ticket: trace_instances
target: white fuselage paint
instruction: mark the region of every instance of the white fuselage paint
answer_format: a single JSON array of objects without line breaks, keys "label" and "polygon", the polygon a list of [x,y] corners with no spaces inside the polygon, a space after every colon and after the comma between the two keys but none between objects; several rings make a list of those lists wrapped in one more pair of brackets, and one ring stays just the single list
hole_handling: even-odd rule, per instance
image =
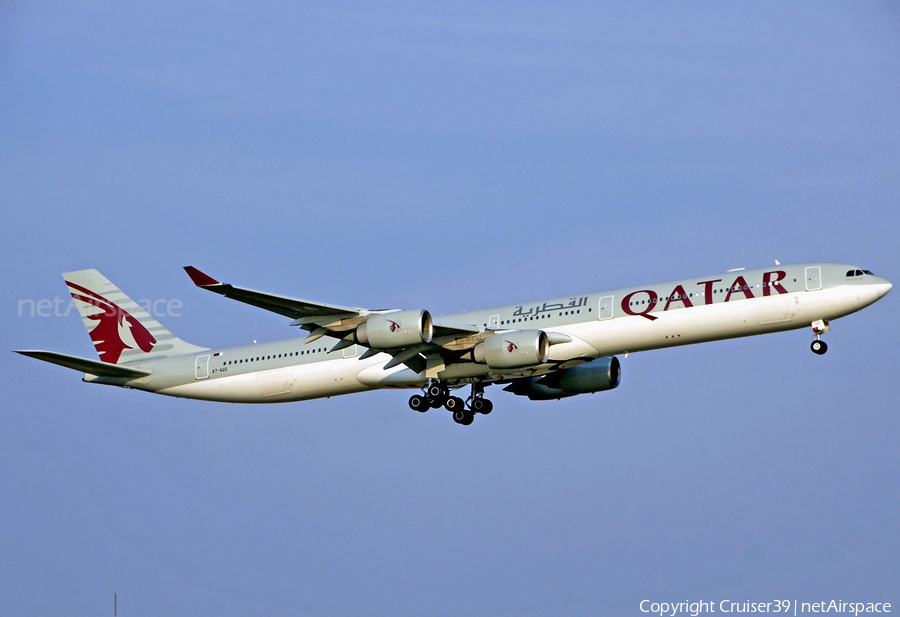
[{"label": "white fuselage paint", "polygon": [[[249,403],[268,403],[304,400],[359,392],[380,387],[377,383],[365,384],[358,379],[358,375],[369,367],[381,367],[391,358],[385,354],[380,354],[364,360],[345,358],[285,367],[197,381],[156,391],[161,394],[214,401]],[[275,373],[282,373],[288,390],[280,393],[266,393],[266,377]],[[400,367],[393,370],[404,370]]]},{"label": "white fuselage paint", "polygon": [[[499,327],[498,331],[528,329],[540,329],[568,334],[573,341],[550,346],[550,362],[600,357],[809,327],[814,320],[831,320],[855,312],[876,301],[891,288],[882,278],[877,283],[837,285],[811,291],[796,290],[764,296],[703,304],[699,292],[691,307],[680,305],[653,312],[654,320],[639,314],[628,314],[621,302],[627,290],[589,296],[593,305],[599,300],[601,308],[582,313],[570,323],[519,322]],[[170,396],[217,401],[248,403],[274,403],[327,397],[388,387],[421,387],[429,376],[442,378],[441,369],[417,374],[402,365],[386,370],[382,367],[392,358],[385,352],[368,358],[346,357],[340,351],[325,355],[321,360],[262,369],[238,374],[221,374],[165,387],[154,387],[153,378],[132,382],[128,386]],[[467,375],[449,380],[456,383],[543,374],[557,366],[549,363],[532,369],[511,371],[495,371],[481,365],[467,366]],[[448,316],[459,323],[476,316],[478,320],[493,321],[496,315],[518,315],[505,308]],[[598,318],[603,309],[603,298],[615,298],[612,318]],[[756,296],[763,291],[757,283],[750,286]],[[259,346],[260,354],[266,353],[264,344]],[[683,285],[699,285],[696,279]],[[228,350],[222,350],[222,356],[229,357]],[[721,275],[727,282],[729,275]]]}]

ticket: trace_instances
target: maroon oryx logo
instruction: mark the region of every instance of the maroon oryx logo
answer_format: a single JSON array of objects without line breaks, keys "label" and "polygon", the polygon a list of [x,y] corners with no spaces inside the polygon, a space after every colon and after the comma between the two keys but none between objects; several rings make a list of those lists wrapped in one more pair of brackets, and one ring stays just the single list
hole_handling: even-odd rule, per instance
[{"label": "maroon oryx logo", "polygon": [[400,329],[400,325],[396,322],[392,320],[388,319],[389,329],[392,333]]},{"label": "maroon oryx logo", "polygon": [[77,300],[101,309],[99,313],[89,315],[85,318],[98,323],[89,333],[102,362],[117,364],[123,350],[135,348],[123,340],[123,333],[145,353],[150,352],[157,342],[149,330],[133,316],[114,303],[94,292],[73,282],[67,281],[72,297]]},{"label": "maroon oryx logo", "polygon": [[519,348],[516,344],[509,340],[505,340],[503,341],[507,343],[507,351],[510,353]]}]

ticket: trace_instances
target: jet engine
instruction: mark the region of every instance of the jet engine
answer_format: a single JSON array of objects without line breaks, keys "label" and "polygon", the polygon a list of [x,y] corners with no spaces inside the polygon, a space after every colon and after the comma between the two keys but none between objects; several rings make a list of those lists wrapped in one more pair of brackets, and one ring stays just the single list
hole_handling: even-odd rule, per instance
[{"label": "jet engine", "polygon": [[375,349],[393,349],[430,342],[433,336],[433,322],[428,310],[407,310],[374,315],[356,329],[355,335],[356,343]]},{"label": "jet engine", "polygon": [[614,389],[619,385],[621,378],[621,364],[615,356],[597,359],[540,377],[525,378],[516,380],[504,389],[517,395],[526,396],[532,400],[545,400],[558,399],[579,394],[597,392]]},{"label": "jet engine", "polygon": [[542,364],[548,360],[550,343],[546,333],[540,330],[521,330],[495,334],[474,347],[472,355],[475,362],[486,364],[493,369],[521,368]]}]

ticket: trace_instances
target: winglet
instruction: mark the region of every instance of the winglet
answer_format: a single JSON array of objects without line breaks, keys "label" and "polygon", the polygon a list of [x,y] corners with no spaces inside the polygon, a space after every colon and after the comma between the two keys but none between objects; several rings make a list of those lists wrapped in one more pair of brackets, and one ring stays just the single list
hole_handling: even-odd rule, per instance
[{"label": "winglet", "polygon": [[220,285],[220,282],[216,280],[192,266],[185,266],[184,269],[196,286],[201,287],[216,285]]}]

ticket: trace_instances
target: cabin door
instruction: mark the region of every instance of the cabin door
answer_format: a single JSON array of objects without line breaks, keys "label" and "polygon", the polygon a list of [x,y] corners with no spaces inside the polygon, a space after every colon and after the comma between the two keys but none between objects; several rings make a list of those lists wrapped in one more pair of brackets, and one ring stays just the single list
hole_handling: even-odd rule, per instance
[{"label": "cabin door", "polygon": [[195,377],[197,380],[209,378],[209,366],[210,354],[197,356],[195,366]]},{"label": "cabin door", "polygon": [[821,279],[821,266],[813,266],[805,268],[806,280],[806,290],[809,291],[818,290],[822,288]]},{"label": "cabin door", "polygon": [[613,310],[614,296],[604,296],[599,299],[598,318],[600,320],[612,319],[613,315]]}]

